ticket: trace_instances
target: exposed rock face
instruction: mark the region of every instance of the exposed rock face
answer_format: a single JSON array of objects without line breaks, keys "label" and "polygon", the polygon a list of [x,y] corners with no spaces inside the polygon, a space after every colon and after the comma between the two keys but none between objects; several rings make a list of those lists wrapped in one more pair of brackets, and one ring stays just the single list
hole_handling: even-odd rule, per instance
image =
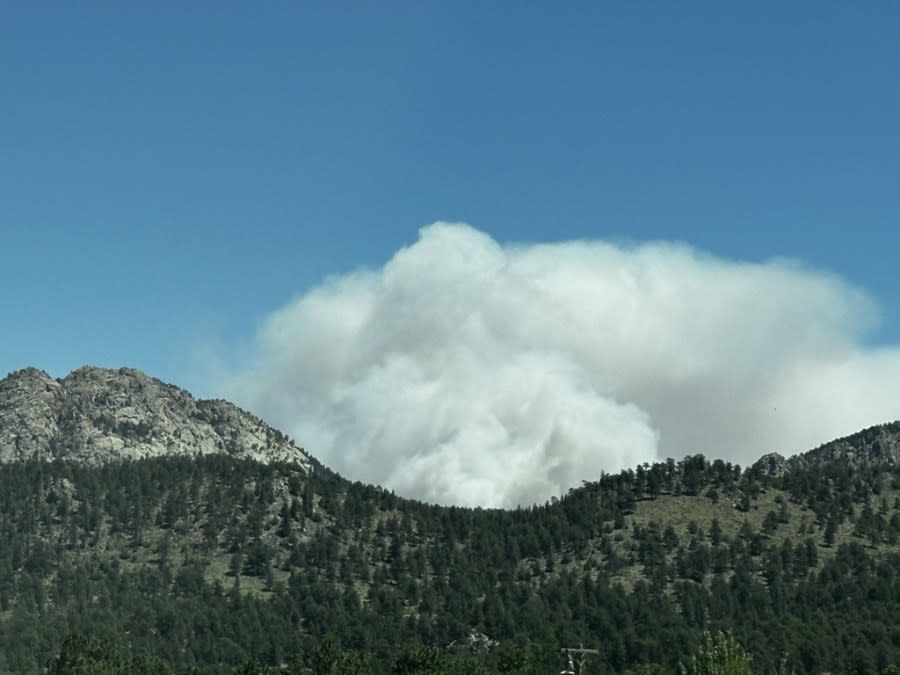
[{"label": "exposed rock face", "polygon": [[48,450],[58,433],[57,412],[62,404],[63,397],[61,385],[44,372],[33,368],[27,368],[11,374],[0,382],[0,460],[5,462],[33,456],[40,448]]},{"label": "exposed rock face", "polygon": [[0,382],[0,462],[34,459],[62,459],[98,463],[124,458],[221,453],[265,462],[286,461],[311,467],[311,459],[280,432],[269,427],[258,418],[230,403],[219,400],[197,400],[185,391],[131,369],[111,370],[84,366],[58,381],[38,369],[28,368],[11,374]]},{"label": "exposed rock face", "polygon": [[778,477],[784,474],[787,470],[787,463],[784,457],[778,453],[773,452],[765,455],[755,462],[753,467],[759,470],[765,475]]}]

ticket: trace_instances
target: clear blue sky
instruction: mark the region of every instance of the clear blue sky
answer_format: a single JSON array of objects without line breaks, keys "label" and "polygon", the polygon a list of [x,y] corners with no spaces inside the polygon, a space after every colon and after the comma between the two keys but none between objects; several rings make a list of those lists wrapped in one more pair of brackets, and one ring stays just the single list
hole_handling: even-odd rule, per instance
[{"label": "clear blue sky", "polygon": [[549,241],[577,238],[676,239],[724,257],[751,260],[795,256],[863,287],[883,306],[884,322],[872,341],[900,343],[900,277],[896,263],[900,246],[900,5],[893,2],[616,3],[452,2],[215,2],[5,3],[0,11],[0,295],[0,372],[35,364],[59,376],[84,363],[133,366],[188,387],[197,343],[216,341],[229,351],[248,341],[265,315],[328,275],[383,262],[399,247],[415,241],[418,228],[435,220],[467,221],[501,241]]}]

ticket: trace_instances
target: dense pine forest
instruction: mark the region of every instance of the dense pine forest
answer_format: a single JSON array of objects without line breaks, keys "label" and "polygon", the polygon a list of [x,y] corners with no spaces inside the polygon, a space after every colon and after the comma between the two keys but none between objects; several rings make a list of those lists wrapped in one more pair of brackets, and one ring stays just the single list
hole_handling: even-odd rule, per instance
[{"label": "dense pine forest", "polygon": [[591,673],[676,672],[703,648],[704,641],[721,630],[752,658],[753,672],[887,673],[900,659],[900,470],[890,465],[847,466],[824,463],[784,472],[747,469],[695,456],[606,475],[544,505],[508,511],[439,507],[405,500],[379,488],[350,482],[318,466],[311,473],[289,464],[264,464],[220,455],[194,458],[167,457],[90,466],[64,462],[22,462],[0,466],[0,672],[343,673],[559,673],[562,647],[583,645],[600,651],[589,663]]}]

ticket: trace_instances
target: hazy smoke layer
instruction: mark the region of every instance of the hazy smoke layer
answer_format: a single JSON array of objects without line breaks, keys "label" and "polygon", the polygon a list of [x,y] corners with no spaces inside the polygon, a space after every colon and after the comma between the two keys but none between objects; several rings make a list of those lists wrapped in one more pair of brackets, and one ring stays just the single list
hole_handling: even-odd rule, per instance
[{"label": "hazy smoke layer", "polygon": [[867,297],[836,278],[783,261],[749,264],[713,258],[681,245],[654,243],[631,248],[595,241],[505,247],[469,226],[439,223],[422,229],[418,243],[399,251],[382,269],[355,273],[324,282],[269,318],[258,335],[252,365],[231,376],[230,394],[293,437],[317,458],[350,478],[385,485],[401,494],[442,503],[503,506],[541,502],[589,479],[658,458],[698,452],[744,464],[771,450],[793,453],[872,424],[900,417],[900,350],[868,351],[859,340],[877,317]]}]

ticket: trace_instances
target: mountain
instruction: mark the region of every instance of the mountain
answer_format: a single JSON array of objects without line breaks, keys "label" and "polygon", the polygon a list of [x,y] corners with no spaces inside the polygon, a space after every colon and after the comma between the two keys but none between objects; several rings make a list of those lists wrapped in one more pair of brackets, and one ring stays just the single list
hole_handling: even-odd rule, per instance
[{"label": "mountain", "polygon": [[112,370],[86,366],[78,369],[58,381],[35,367],[13,372],[0,382],[0,462],[63,459],[95,464],[113,460],[149,458],[161,456],[222,454],[265,462],[292,462],[310,468],[310,458],[283,434],[266,425],[258,418],[224,400],[197,400],[186,391],[131,369]]},{"label": "mountain", "polygon": [[0,673],[326,673],[559,673],[561,647],[597,648],[589,672],[651,675],[692,669],[692,655],[746,651],[754,673],[887,673],[900,662],[900,470],[897,461],[898,423],[875,427],[788,459],[770,455],[747,468],[695,455],[598,477],[544,505],[507,511],[434,506],[398,497],[380,487],[351,482],[326,469],[252,415],[224,401],[197,401],[187,393],[134,371],[83,368],[58,381],[33,368],[16,372],[0,384]]}]

